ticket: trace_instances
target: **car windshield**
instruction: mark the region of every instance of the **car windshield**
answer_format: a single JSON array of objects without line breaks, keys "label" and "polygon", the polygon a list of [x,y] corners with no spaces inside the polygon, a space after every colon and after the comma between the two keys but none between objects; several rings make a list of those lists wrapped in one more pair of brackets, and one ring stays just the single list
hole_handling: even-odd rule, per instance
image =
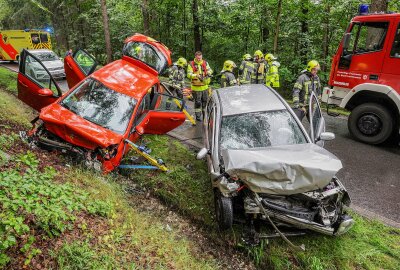
[{"label": "car windshield", "polygon": [[290,113],[286,110],[280,110],[276,111],[258,112],[238,115],[234,115],[226,116],[222,118],[221,136],[220,143],[222,149],[247,149],[263,147],[298,144],[308,143],[307,142],[306,138],[298,124]]},{"label": "car windshield", "polygon": [[48,61],[52,61],[59,60],[59,57],[53,52],[34,52],[36,53],[31,53],[36,57],[42,62]]},{"label": "car windshield", "polygon": [[87,79],[71,93],[61,102],[61,105],[66,108],[85,119],[91,122],[120,134],[124,133],[131,117],[137,101],[129,96],[119,93],[108,88],[100,82],[90,78]]}]

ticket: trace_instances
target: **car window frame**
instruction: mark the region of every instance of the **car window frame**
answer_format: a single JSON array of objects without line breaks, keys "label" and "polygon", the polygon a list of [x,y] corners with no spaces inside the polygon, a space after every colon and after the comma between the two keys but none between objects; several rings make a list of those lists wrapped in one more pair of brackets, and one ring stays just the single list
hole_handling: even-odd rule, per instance
[{"label": "car window frame", "polygon": [[[354,31],[355,37],[352,47],[350,51],[347,51],[346,55],[359,55],[372,53],[379,52],[383,51],[385,46],[386,40],[387,34],[388,36],[390,23],[389,21],[374,21],[372,22],[354,22],[350,31],[348,32],[353,34],[353,30],[356,26],[358,28],[355,33]],[[363,27],[368,27],[368,25],[371,25],[375,23],[376,24],[386,24],[386,28],[381,28],[386,30],[381,46],[381,48],[376,50],[372,50],[361,52],[357,52],[357,48],[359,44],[360,36],[361,31]]]}]

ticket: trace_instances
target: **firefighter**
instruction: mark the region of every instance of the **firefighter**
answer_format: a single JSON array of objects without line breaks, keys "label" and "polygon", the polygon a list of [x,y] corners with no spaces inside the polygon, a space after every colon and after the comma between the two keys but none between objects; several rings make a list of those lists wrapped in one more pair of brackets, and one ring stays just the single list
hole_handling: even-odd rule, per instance
[{"label": "firefighter", "polygon": [[317,74],[320,69],[319,63],[315,59],[308,62],[306,70],[302,71],[295,84],[293,90],[293,102],[295,111],[300,120],[302,120],[306,114],[308,119],[307,110],[310,94],[314,92],[317,97],[320,97],[321,93],[321,85],[320,80]]},{"label": "firefighter", "polygon": [[210,78],[213,72],[209,65],[202,57],[202,53],[198,50],[195,54],[195,57],[193,61],[192,60],[188,66],[187,78],[191,79],[191,88],[195,104],[194,109],[195,109],[196,119],[198,121],[202,121],[205,113],[205,109],[208,98],[208,94],[209,86],[211,80]]},{"label": "firefighter", "polygon": [[263,53],[259,50],[256,50],[254,54],[254,60],[253,64],[254,68],[252,73],[251,76],[251,83],[254,84],[265,84],[265,78],[267,70],[267,67],[265,62],[264,59]]},{"label": "firefighter", "polygon": [[[179,98],[183,99],[183,92],[186,74],[187,61],[185,58],[181,57],[173,64],[169,71],[169,83],[173,86],[169,88],[171,89],[170,90],[173,94]],[[168,111],[169,110],[171,105],[172,100],[173,99],[169,98],[166,103],[166,107]]]},{"label": "firefighter", "polygon": [[245,54],[242,61],[238,71],[239,78],[238,80],[240,84],[250,84],[251,78],[251,74],[253,73],[254,65],[252,61],[252,58],[250,54]]},{"label": "firefighter", "polygon": [[231,86],[237,85],[238,83],[233,72],[233,69],[236,68],[236,64],[232,61],[230,60],[228,60],[224,62],[223,70],[221,72],[221,88]]},{"label": "firefighter", "polygon": [[272,54],[270,53],[265,56],[265,61],[267,62],[268,66],[268,71],[266,77],[266,85],[271,87],[275,88],[275,89],[280,87],[279,77],[278,68],[280,67],[280,63],[273,60],[277,60],[277,58]]}]

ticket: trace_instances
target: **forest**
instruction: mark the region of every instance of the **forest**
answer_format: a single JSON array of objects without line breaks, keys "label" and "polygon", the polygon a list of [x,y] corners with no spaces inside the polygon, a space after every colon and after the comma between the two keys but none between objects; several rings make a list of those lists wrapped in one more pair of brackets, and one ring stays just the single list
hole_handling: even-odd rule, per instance
[{"label": "forest", "polygon": [[[322,69],[321,76],[322,81],[326,82],[329,72],[331,59],[351,18],[357,14],[359,4],[366,2],[358,0],[225,0],[64,0],[0,0],[0,29],[22,29],[45,28],[51,29],[56,52],[62,56],[67,49],[85,48],[103,63],[120,57],[122,45],[125,38],[135,33],[144,33],[164,43],[172,50],[174,60],[181,56],[191,60],[195,51],[201,50],[213,69],[218,72],[222,67],[223,62],[229,58],[238,64],[245,53],[253,54],[258,48],[265,53],[274,53],[281,64],[280,72],[283,89],[289,88],[293,81],[303,68],[308,60],[315,59],[319,61]],[[400,11],[400,1],[372,0],[371,11]],[[105,36],[110,40],[107,59],[107,44]]]}]

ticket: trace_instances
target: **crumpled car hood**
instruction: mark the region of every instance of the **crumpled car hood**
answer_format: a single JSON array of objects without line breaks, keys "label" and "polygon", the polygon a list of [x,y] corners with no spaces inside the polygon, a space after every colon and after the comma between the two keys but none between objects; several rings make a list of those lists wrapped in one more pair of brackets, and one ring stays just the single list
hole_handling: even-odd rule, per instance
[{"label": "crumpled car hood", "polygon": [[93,150],[99,147],[104,148],[110,145],[120,143],[123,136],[84,119],[56,103],[54,103],[43,109],[40,114],[40,119],[44,121],[46,129],[64,140],[72,144]]},{"label": "crumpled car hood", "polygon": [[245,150],[238,150],[226,149],[222,150],[222,155],[225,167],[225,171],[230,175],[235,175],[241,179],[253,192],[262,193],[287,195],[306,192],[325,187],[342,167],[341,161],[331,153],[324,149],[314,144],[309,143],[307,144],[289,145]]}]

